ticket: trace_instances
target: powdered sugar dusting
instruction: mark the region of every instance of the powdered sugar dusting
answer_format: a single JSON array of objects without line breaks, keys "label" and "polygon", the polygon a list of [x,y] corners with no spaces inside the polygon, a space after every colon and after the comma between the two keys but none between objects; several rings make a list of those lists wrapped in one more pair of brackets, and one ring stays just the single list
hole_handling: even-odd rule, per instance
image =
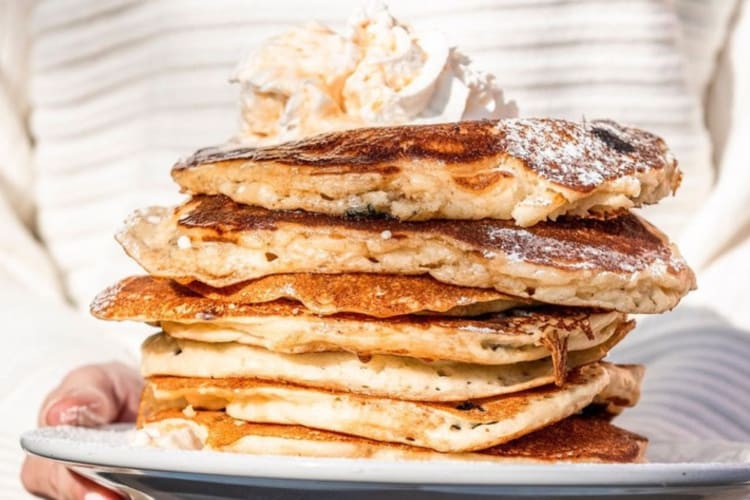
[{"label": "powdered sugar dusting", "polygon": [[661,139],[654,135],[644,131],[619,125],[611,121],[600,120],[577,124],[561,120],[545,119],[510,119],[498,122],[501,146],[510,154],[522,160],[533,170],[543,177],[570,188],[588,191],[609,180],[643,171],[649,168],[662,168],[672,164],[674,160]]},{"label": "powdered sugar dusting", "polygon": [[632,215],[626,215],[606,221],[563,218],[554,223],[544,222],[528,228],[522,228],[499,221],[487,221],[482,223],[480,232],[465,236],[482,245],[482,255],[486,258],[501,258],[513,262],[526,262],[578,270],[607,270],[628,273],[641,271],[654,266],[663,273],[669,269],[680,269],[677,265],[682,259],[673,255],[671,248],[637,218]]},{"label": "powdered sugar dusting", "polygon": [[637,270],[636,266],[624,260],[617,258],[612,259],[612,249],[605,249],[595,246],[576,243],[576,244],[534,234],[524,229],[499,228],[490,230],[488,235],[491,241],[504,247],[505,259],[514,262],[522,261],[529,256],[531,251],[538,251],[540,255],[547,255],[558,264],[560,258],[571,261],[566,263],[566,267],[574,269],[595,269],[600,266],[603,260],[611,261],[620,271],[633,272]]},{"label": "powdered sugar dusting", "polygon": [[293,284],[289,283],[286,283],[280,288],[279,293],[285,297],[290,298],[295,298],[299,295],[296,289]]},{"label": "powdered sugar dusting", "polygon": [[472,325],[463,325],[458,328],[459,330],[482,334],[492,334],[497,333],[497,329],[488,327],[480,327]]}]

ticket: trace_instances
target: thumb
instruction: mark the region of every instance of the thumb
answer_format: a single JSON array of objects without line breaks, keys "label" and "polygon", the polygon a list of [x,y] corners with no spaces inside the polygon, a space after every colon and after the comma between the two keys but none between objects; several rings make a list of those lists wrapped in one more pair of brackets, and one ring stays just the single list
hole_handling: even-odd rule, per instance
[{"label": "thumb", "polygon": [[68,392],[61,392],[57,397],[50,401],[42,413],[43,425],[66,425],[88,427],[102,425],[115,421],[119,412],[119,406],[108,393],[94,387],[88,387],[77,389],[73,389]]}]

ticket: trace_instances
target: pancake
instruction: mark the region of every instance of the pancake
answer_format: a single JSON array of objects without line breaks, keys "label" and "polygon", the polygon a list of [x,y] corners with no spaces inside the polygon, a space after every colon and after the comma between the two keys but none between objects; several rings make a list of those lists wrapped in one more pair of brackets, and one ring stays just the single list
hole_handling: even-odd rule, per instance
[{"label": "pancake", "polygon": [[[396,399],[427,401],[462,401],[512,393],[549,384],[560,378],[555,372],[555,366],[549,358],[506,365],[482,365],[443,361],[428,361],[401,356],[377,355],[360,358],[353,354],[344,352],[333,352],[294,354],[282,354],[238,343],[209,343],[173,338],[162,333],[147,338],[142,347],[141,373],[146,377],[161,375],[202,378],[255,378],[270,381],[285,382],[323,389]],[[625,334],[632,325],[628,323],[621,326],[613,336],[601,344],[589,349],[569,353],[566,366],[570,369],[600,360]]]},{"label": "pancake", "polygon": [[322,317],[291,301],[279,300],[257,304],[239,304],[231,302],[220,302],[200,296],[172,281],[146,276],[128,278],[102,292],[92,303],[92,314],[101,319],[138,321],[156,323],[172,337],[207,342],[235,342],[262,347],[277,352],[294,354],[299,353],[343,350],[363,356],[378,354],[404,355],[424,359],[445,360],[484,364],[507,364],[544,358],[554,353],[553,360],[563,365],[567,352],[591,348],[609,339],[626,320],[622,313],[581,309],[542,307],[531,310],[519,309],[472,318],[428,316],[402,316],[384,319],[346,313]]},{"label": "pancake", "polygon": [[223,196],[198,196],[174,210],[156,207],[134,213],[117,237],[129,255],[155,276],[197,280],[212,286],[226,286],[267,275],[304,272],[327,273],[357,272],[395,274],[429,274],[440,282],[469,287],[494,288],[501,293],[559,305],[598,307],[626,312],[655,313],[674,307],[682,296],[695,286],[695,277],[676,249],[660,231],[631,213],[608,220],[559,218],[555,223],[543,222],[529,228],[520,228],[505,220],[401,222],[387,219],[341,218],[303,212],[275,212],[235,203]]},{"label": "pancake", "polygon": [[516,307],[533,305],[533,301],[500,293],[494,290],[446,285],[426,275],[389,275],[358,273],[330,274],[298,273],[271,275],[222,288],[215,288],[196,281],[185,283],[186,287],[206,297],[219,301],[241,304],[267,302],[283,298],[298,301],[314,314],[327,315],[344,312],[351,312],[380,318],[411,314],[437,314],[451,316],[474,316],[494,312],[499,312]]},{"label": "pancake", "polygon": [[565,310],[524,316],[518,311],[512,314],[495,314],[480,320],[447,320],[429,317],[400,317],[396,319],[375,321],[362,317],[343,317],[339,315],[322,318],[308,315],[244,318],[236,322],[186,323],[161,321],[160,325],[163,331],[173,337],[204,342],[233,342],[261,347],[275,352],[293,354],[344,350],[364,357],[377,354],[401,355],[424,359],[493,365],[508,364],[545,358],[553,354],[553,359],[564,360],[568,352],[589,349],[609,339],[625,321],[619,313],[602,313],[588,317],[584,314],[565,316]]},{"label": "pancake", "polygon": [[423,314],[447,316],[474,316],[503,311],[518,307],[535,305],[535,301],[504,295],[494,290],[454,286],[441,283],[426,275],[405,276],[370,274],[319,274],[306,273],[273,275],[223,288],[216,288],[194,281],[181,285],[167,279],[144,276],[128,277],[100,293],[91,304],[91,314],[102,319],[135,319],[148,322],[169,313],[171,320],[185,319],[185,314],[177,315],[175,308],[184,311],[190,303],[190,314],[219,316],[232,312],[235,317],[242,311],[246,316],[295,313],[301,309],[317,315],[333,315],[339,313],[355,313],[377,318],[383,318],[413,314]]},{"label": "pancake", "polygon": [[[564,387],[549,386],[492,398],[454,403],[427,403],[368,397],[349,393],[323,391],[290,385],[266,383],[249,379],[150,378],[147,382],[147,390],[157,409],[190,407],[196,410],[222,410],[235,419],[261,423],[294,424],[369,438],[379,441],[398,442],[445,452],[458,452],[482,449],[511,440],[579,412],[591,403],[598,394],[606,390],[611,398],[620,402],[632,398],[632,393],[617,394],[616,389],[606,389],[609,381],[609,364],[592,364],[571,371]],[[634,369],[630,378],[637,391],[640,372]],[[617,374],[623,376],[625,368]]]},{"label": "pancake", "polygon": [[299,426],[251,423],[233,419],[222,412],[209,411],[183,412],[174,409],[163,411],[139,420],[137,442],[143,445],[174,449],[205,450],[263,455],[346,458],[364,458],[380,460],[418,460],[422,461],[453,460],[508,462],[587,462],[621,463],[642,462],[648,439],[612,425],[605,419],[595,417],[573,416],[507,443],[474,453],[442,453],[401,444],[387,443]]},{"label": "pancake", "polygon": [[513,119],[509,120],[358,129],[326,134],[295,142],[260,148],[224,147],[204,149],[174,166],[172,176],[186,192],[194,194],[225,194],[236,201],[275,210],[299,209],[332,215],[384,213],[403,220],[510,218],[523,227],[564,214],[577,215],[606,214],[657,201],[678,187],[681,175],[676,162],[661,139],[645,131],[599,120],[583,123],[551,119]]},{"label": "pancake", "polygon": [[622,412],[624,408],[635,406],[640,398],[640,387],[645,369],[643,365],[631,365],[606,363],[609,380],[607,387],[596,396],[594,403],[603,407],[603,409],[607,414],[616,415]]}]

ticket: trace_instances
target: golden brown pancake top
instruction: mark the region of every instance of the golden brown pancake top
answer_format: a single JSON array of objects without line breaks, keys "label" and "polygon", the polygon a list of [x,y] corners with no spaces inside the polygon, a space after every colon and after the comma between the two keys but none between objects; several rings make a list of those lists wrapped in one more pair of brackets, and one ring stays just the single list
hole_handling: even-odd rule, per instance
[{"label": "golden brown pancake top", "polygon": [[644,437],[612,425],[606,417],[572,416],[557,423],[511,441],[480,452],[488,455],[534,459],[563,460],[584,456],[595,458],[604,462],[634,462],[640,457],[642,447],[648,440]]},{"label": "golden brown pancake top", "polygon": [[239,232],[273,231],[284,225],[294,225],[320,229],[333,228],[340,230],[363,231],[379,235],[388,230],[392,238],[404,238],[407,234],[436,234],[464,242],[482,251],[487,258],[493,257],[493,251],[508,255],[509,259],[543,265],[574,269],[590,269],[620,272],[633,272],[645,269],[653,262],[664,261],[672,272],[685,269],[685,263],[673,258],[667,238],[654,227],[633,214],[627,213],[605,220],[586,218],[561,217],[556,222],[544,221],[527,228],[518,227],[510,221],[486,219],[474,221],[433,220],[417,222],[400,221],[385,217],[339,217],[301,211],[272,211],[259,207],[239,204],[222,195],[210,196],[200,195],[178,208],[179,225],[187,229],[193,228],[211,232],[214,236],[204,236],[203,240],[233,241]]},{"label": "golden brown pancake top", "polygon": [[[662,168],[673,162],[662,139],[645,131],[620,125],[612,121],[600,120],[579,123],[556,119],[532,119],[477,121],[443,124],[366,128],[329,133],[279,145],[254,148],[243,147],[229,148],[223,147],[202,149],[174,166],[175,172],[204,164],[236,161],[279,164],[301,167],[312,167],[324,174],[394,170],[399,171],[398,163],[406,161],[423,161],[455,165],[497,162],[501,156],[510,155],[522,161],[526,167],[545,179],[573,190],[587,192],[604,182],[637,172]],[[677,176],[671,189],[676,189],[679,180]]]},{"label": "golden brown pancake top", "polygon": [[[298,303],[282,299],[256,304],[247,304],[219,301],[205,297],[169,279],[146,276],[134,276],[125,279],[101,292],[91,304],[91,313],[99,319],[118,320],[190,322],[201,321],[228,321],[245,317],[262,316],[295,316],[312,314]],[[541,329],[554,328],[564,331],[582,331],[588,335],[592,335],[588,318],[596,309],[544,306],[529,310],[519,309],[470,318],[417,315],[400,316],[383,319],[349,313],[333,314],[330,319],[350,319],[358,321],[386,322],[390,324],[403,323],[450,328],[476,328],[485,333],[495,332],[511,335],[533,334]]]},{"label": "golden brown pancake top", "polygon": [[389,317],[426,311],[445,312],[455,308],[496,301],[504,301],[511,305],[532,304],[529,300],[506,295],[494,290],[456,286],[442,283],[426,275],[392,275],[365,273],[324,274],[304,273],[285,274],[271,275],[221,288],[215,288],[197,281],[188,281],[185,286],[206,297],[219,301],[239,304],[267,302],[284,298],[296,300],[308,305],[312,303],[320,309],[324,307],[339,312],[355,312],[377,317]]}]

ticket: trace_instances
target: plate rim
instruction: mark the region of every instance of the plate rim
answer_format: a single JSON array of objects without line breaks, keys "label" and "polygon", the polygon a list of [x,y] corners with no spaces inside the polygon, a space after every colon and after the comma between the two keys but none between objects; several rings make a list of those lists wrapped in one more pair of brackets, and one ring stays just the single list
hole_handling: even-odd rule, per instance
[{"label": "plate rim", "polygon": [[[59,428],[60,436],[54,436],[55,428],[48,427],[25,432],[20,439],[21,447],[28,453],[74,466],[127,470],[135,474],[192,474],[204,476],[225,476],[277,480],[337,482],[392,485],[415,485],[509,487],[574,486],[609,487],[750,485],[750,462],[720,463],[705,463],[697,462],[618,464],[558,462],[546,464],[479,462],[455,460],[445,460],[438,463],[450,465],[452,474],[435,474],[437,462],[369,459],[301,457],[270,455],[246,455],[208,451],[155,449],[77,441],[64,434],[64,428]],[[111,427],[100,429],[78,429],[85,432],[131,432],[132,426],[115,428]],[[129,450],[124,461],[121,456],[111,457],[111,449]],[[190,457],[209,457],[213,460],[191,460]],[[746,443],[732,443],[741,446]]]}]

